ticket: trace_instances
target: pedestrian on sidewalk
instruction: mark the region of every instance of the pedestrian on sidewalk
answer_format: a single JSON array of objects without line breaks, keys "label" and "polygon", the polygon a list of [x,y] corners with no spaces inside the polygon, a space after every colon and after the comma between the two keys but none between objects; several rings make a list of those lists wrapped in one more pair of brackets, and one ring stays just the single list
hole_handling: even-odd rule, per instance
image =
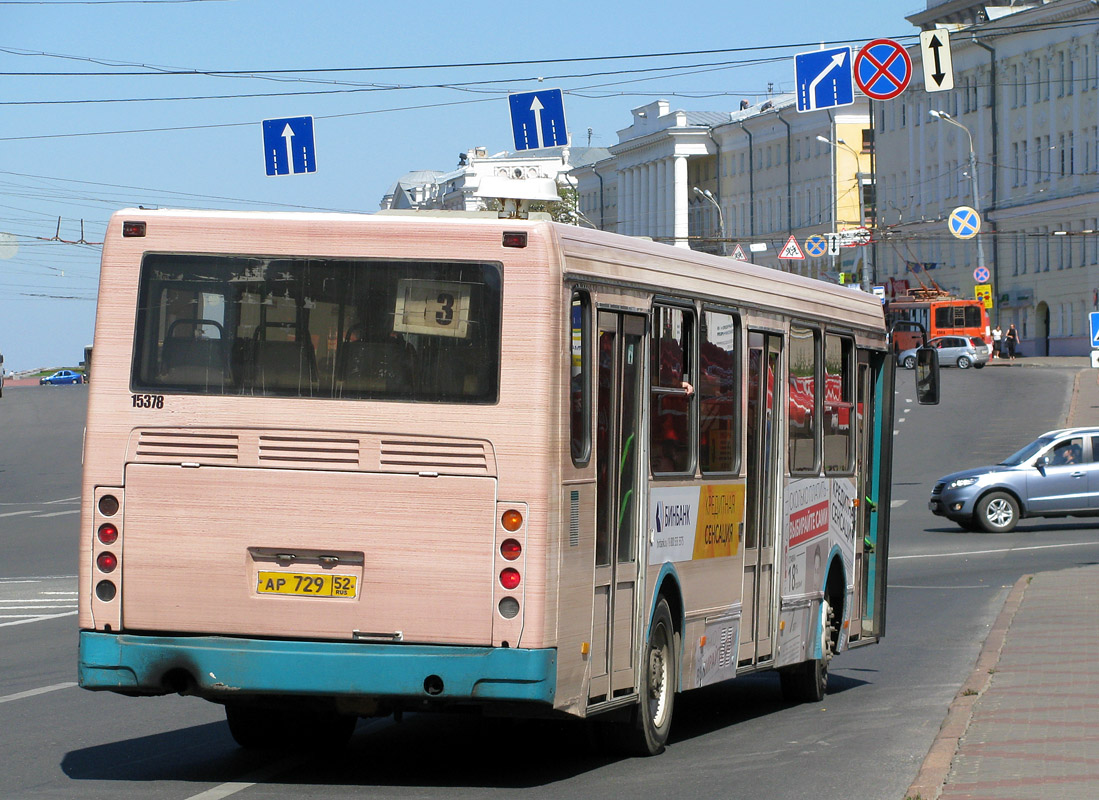
[{"label": "pedestrian on sidewalk", "polygon": [[993,346],[992,357],[995,360],[1001,356],[1001,349],[1003,332],[998,322],[992,331]]},{"label": "pedestrian on sidewalk", "polygon": [[1020,340],[1019,334],[1014,324],[1011,324],[1004,337],[1006,343],[1008,356],[1009,360],[1014,360],[1016,356],[1016,350]]}]

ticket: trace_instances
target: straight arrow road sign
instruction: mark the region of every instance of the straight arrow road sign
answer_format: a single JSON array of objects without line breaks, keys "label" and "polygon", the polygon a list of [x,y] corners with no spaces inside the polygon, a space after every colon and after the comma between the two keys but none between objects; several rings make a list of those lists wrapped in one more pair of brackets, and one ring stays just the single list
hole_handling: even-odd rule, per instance
[{"label": "straight arrow road sign", "polygon": [[264,120],[262,126],[266,171],[267,176],[313,173],[317,171],[313,122],[313,116]]},{"label": "straight arrow road sign", "polygon": [[954,89],[954,81],[949,34],[945,29],[924,31],[920,34],[921,50],[925,88],[927,92],[948,91]]},{"label": "straight arrow road sign", "polygon": [[509,95],[509,103],[516,151],[568,145],[568,140],[564,111],[562,89],[550,89]]}]

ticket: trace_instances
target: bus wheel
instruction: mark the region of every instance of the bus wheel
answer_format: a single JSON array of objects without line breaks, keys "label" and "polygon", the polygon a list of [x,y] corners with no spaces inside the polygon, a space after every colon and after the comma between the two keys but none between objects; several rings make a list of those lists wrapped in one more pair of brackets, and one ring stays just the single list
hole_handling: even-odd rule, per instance
[{"label": "bus wheel", "polygon": [[824,699],[827,689],[829,665],[835,650],[837,628],[834,611],[828,600],[823,599],[823,623],[821,627],[821,658],[808,661],[780,671],[781,690],[784,698],[790,702],[819,702]]},{"label": "bus wheel", "polygon": [[337,714],[333,712],[311,711],[297,709],[281,710],[234,703],[225,706],[227,721],[233,738],[241,748],[264,750],[306,749],[314,752],[337,750],[345,746],[353,733],[358,717]]},{"label": "bus wheel", "polygon": [[677,639],[669,606],[664,598],[660,596],[651,625],[648,643],[643,658],[639,706],[635,707],[625,744],[628,751],[638,755],[656,755],[664,750],[670,731],[677,680]]}]

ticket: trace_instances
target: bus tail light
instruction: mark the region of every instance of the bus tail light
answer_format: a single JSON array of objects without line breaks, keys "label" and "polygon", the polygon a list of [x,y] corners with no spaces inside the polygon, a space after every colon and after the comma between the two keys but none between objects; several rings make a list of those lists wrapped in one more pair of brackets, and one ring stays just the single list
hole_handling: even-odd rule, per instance
[{"label": "bus tail light", "polygon": [[85,577],[82,584],[88,594],[81,598],[81,624],[102,631],[118,631],[121,626],[121,603],[122,575],[124,571],[124,548],[123,489],[102,487],[96,489],[92,511],[91,529],[88,534],[90,553],[86,550],[81,571],[84,576],[90,571],[90,577]]},{"label": "bus tail light", "polygon": [[98,538],[101,543],[105,545],[112,545],[117,541],[118,535],[118,529],[113,523],[105,523],[99,527],[98,534]]},{"label": "bus tail light", "polygon": [[495,646],[504,647],[518,646],[524,627],[523,606],[525,602],[526,583],[524,579],[530,541],[528,537],[529,526],[527,520],[529,508],[526,503],[498,501],[496,511],[494,571],[491,578],[494,584],[493,594],[494,608],[492,627],[492,641]]}]

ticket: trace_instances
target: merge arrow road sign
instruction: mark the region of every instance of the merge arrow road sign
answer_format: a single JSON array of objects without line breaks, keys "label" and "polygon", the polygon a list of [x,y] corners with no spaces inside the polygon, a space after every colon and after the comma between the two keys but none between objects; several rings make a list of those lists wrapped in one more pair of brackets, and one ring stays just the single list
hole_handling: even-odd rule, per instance
[{"label": "merge arrow road sign", "polygon": [[954,81],[949,34],[945,29],[923,31],[920,35],[922,61],[925,89],[928,92],[948,91],[954,89]]},{"label": "merge arrow road sign", "polygon": [[795,54],[795,77],[798,112],[805,112],[854,104],[854,98],[851,53],[849,48],[842,47]]},{"label": "merge arrow road sign", "polygon": [[891,99],[901,94],[908,85],[912,74],[911,59],[903,46],[891,39],[876,39],[863,47],[855,57],[854,68],[854,78],[859,88],[870,98],[881,100]]},{"label": "merge arrow road sign", "polygon": [[267,176],[273,176],[306,173],[315,173],[317,169],[316,163],[313,116],[266,120],[262,121],[263,143]]},{"label": "merge arrow road sign", "polygon": [[563,146],[568,144],[563,103],[563,95],[561,89],[549,89],[509,95],[509,101],[515,146],[517,151],[547,147]]}]

